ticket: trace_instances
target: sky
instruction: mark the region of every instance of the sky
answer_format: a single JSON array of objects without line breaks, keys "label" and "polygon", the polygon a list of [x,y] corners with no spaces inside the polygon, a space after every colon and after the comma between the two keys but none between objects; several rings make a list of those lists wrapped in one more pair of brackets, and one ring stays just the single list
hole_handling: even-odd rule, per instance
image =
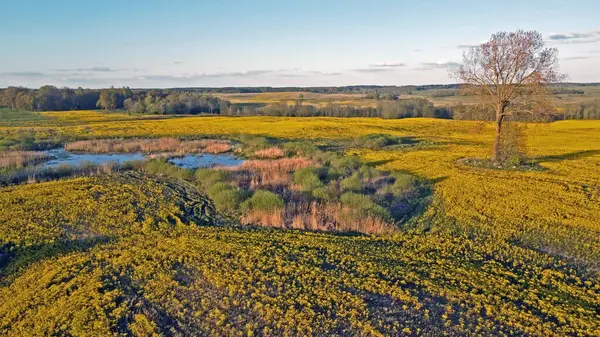
[{"label": "sky", "polygon": [[496,31],[536,30],[542,33],[548,46],[559,48],[560,70],[574,82],[600,82],[600,0],[527,0],[482,1],[458,0],[359,0],[197,0],[193,1],[175,0],[82,1],[78,0],[0,0],[0,87],[15,85],[33,87],[48,85],[91,88],[128,86],[134,88],[253,86],[329,86],[367,84],[380,85],[439,84],[456,82],[447,72],[460,63],[465,49],[486,40]]}]

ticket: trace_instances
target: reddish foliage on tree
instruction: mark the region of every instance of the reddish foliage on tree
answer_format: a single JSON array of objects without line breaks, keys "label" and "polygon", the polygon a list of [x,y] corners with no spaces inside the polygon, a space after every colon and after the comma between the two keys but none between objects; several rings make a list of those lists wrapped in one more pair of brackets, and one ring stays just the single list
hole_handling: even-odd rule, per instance
[{"label": "reddish foliage on tree", "polygon": [[482,97],[482,104],[495,110],[496,130],[493,154],[493,160],[498,163],[501,144],[500,140],[503,120],[508,116],[523,112],[537,114],[551,111],[549,96],[546,88],[548,84],[559,82],[567,78],[558,72],[558,50],[554,48],[546,48],[541,34],[536,31],[528,31],[518,30],[514,32],[499,32],[492,35],[490,40],[479,45],[471,48],[463,54],[463,64],[452,74],[463,83],[462,90],[465,94],[476,95]]}]

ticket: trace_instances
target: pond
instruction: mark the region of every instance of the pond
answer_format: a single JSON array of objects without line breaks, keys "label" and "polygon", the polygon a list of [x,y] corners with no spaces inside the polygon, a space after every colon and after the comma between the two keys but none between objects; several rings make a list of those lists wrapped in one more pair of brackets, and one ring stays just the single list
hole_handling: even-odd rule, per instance
[{"label": "pond", "polygon": [[238,158],[230,154],[216,154],[218,155],[210,154],[195,154],[193,155],[186,155],[182,157],[178,157],[170,158],[169,161],[175,165],[184,168],[192,169],[204,167],[219,166],[236,166],[241,164],[244,160]]},{"label": "pond", "polygon": [[[67,165],[76,166],[85,163],[90,163],[98,165],[109,162],[113,162],[121,164],[131,161],[143,160],[147,158],[145,154],[141,153],[92,153],[70,152],[61,148],[44,151],[51,159],[47,161],[42,165],[45,167],[54,167],[62,165]],[[169,158],[168,161],[182,168],[194,169],[203,167],[220,166],[235,166],[240,164],[244,161],[230,154],[189,154],[184,156]]]}]

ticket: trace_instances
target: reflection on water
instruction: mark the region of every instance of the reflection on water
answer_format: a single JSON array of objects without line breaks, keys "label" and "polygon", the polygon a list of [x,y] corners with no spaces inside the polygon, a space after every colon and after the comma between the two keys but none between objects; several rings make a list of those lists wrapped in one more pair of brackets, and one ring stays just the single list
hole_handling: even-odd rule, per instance
[{"label": "reflection on water", "polygon": [[52,159],[44,163],[44,167],[53,167],[63,165],[67,165],[76,166],[84,163],[101,164],[109,162],[123,163],[127,161],[142,160],[146,157],[140,153],[118,153],[114,154],[86,153],[75,153],[67,151],[61,148],[62,149],[55,149],[46,151],[47,155],[51,157]]},{"label": "reflection on water", "polygon": [[203,167],[220,166],[236,166],[242,163],[244,161],[240,159],[228,154],[220,154],[216,155],[210,154],[201,154],[199,155],[187,155],[182,157],[178,157],[169,159],[169,163],[170,162],[178,166],[183,168],[187,168],[191,169]]},{"label": "reflection on water", "polygon": [[[51,159],[47,161],[42,165],[45,167],[54,167],[62,165],[67,165],[76,166],[85,163],[89,163],[99,165],[105,163],[112,162],[121,164],[128,161],[144,160],[147,157],[142,153],[112,153],[108,154],[102,153],[86,153],[70,152],[61,148],[46,151],[46,153]],[[220,154],[216,155],[210,154],[190,154],[182,157],[170,158],[168,161],[179,167],[193,169],[202,167],[221,166],[235,166],[240,164],[244,161],[229,154]]]}]

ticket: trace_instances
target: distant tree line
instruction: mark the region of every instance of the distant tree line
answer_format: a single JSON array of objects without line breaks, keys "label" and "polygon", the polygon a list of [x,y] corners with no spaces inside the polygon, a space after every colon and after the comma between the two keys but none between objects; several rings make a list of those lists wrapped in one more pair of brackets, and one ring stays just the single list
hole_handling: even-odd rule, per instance
[{"label": "distant tree line", "polygon": [[433,103],[423,98],[412,98],[410,99],[386,100],[379,100],[375,107],[365,106],[342,105],[333,102],[319,106],[307,104],[303,104],[302,99],[295,100],[294,104],[290,104],[286,101],[269,104],[263,107],[230,105],[229,111],[224,111],[223,114],[238,115],[258,115],[279,116],[302,117],[316,116],[333,117],[376,117],[392,119],[416,117],[445,118],[451,118],[451,110],[446,108],[434,107]]},{"label": "distant tree line", "polygon": [[[178,89],[150,89],[110,88],[106,89],[60,88],[52,86],[44,86],[38,89],[31,89],[19,87],[10,87],[0,90],[0,108],[28,111],[50,111],[102,109],[111,110],[125,110],[131,113],[146,114],[201,114],[290,116],[302,117],[315,116],[340,117],[376,117],[393,119],[414,117],[447,118],[467,120],[494,120],[494,112],[461,104],[451,107],[436,107],[428,99],[415,97],[405,98],[390,90],[397,88],[409,88],[413,90],[441,89],[433,93],[450,96],[458,93],[452,88],[456,85],[433,86],[411,86],[401,87],[367,86],[331,87],[337,90],[370,90],[367,95],[376,101],[375,106],[366,106],[344,105],[332,102],[324,105],[305,104],[302,94],[291,104],[287,101],[268,104],[235,104],[211,95],[209,90],[200,90],[196,88]],[[533,116],[525,113],[517,114],[509,119],[515,121],[547,121],[565,119],[600,119],[600,99],[563,109],[558,113],[550,113]],[[282,88],[245,88],[249,90],[277,90]],[[552,89],[567,92],[560,87]],[[242,92],[244,88],[231,88]],[[228,90],[219,89],[221,93]],[[289,91],[294,88],[284,88]],[[306,91],[307,88],[298,88]]]},{"label": "distant tree line", "polygon": [[229,102],[206,94],[178,92],[171,90],[132,90],[126,87],[120,88],[96,89],[83,89],[59,88],[52,86],[44,86],[36,90],[18,87],[9,87],[5,89],[0,89],[0,107],[17,110],[32,111],[54,111],[99,109],[114,110],[124,109],[130,112],[160,114],[183,114],[220,113],[223,108],[228,112]]},{"label": "distant tree line", "polygon": [[131,90],[130,88],[84,89],[57,88],[53,86],[44,86],[37,90],[17,87],[10,87],[6,89],[0,89],[0,107],[29,111],[53,111],[98,109],[115,110],[125,110],[132,113],[147,114],[197,114],[201,113],[231,115],[307,116],[400,118],[417,117],[451,118],[451,110],[444,108],[437,108],[428,100],[421,98],[401,99],[389,93],[378,94],[376,107],[365,107],[332,103],[321,106],[317,106],[303,103],[302,94],[292,105],[286,101],[260,106],[234,104],[205,93],[173,89]]},{"label": "distant tree line", "polygon": [[[600,98],[596,100],[579,104],[579,105],[561,108],[556,112],[539,113],[535,114],[524,112],[516,112],[514,116],[507,117],[507,121],[532,122],[547,122],[559,120],[596,120],[600,119]],[[450,108],[452,119],[463,120],[476,120],[493,121],[495,118],[495,111],[479,106],[471,105],[473,106],[459,104]]]},{"label": "distant tree line", "polygon": [[423,85],[417,86],[413,85],[399,86],[364,85],[331,87],[219,87],[204,87],[178,88],[172,89],[177,91],[188,92],[215,93],[252,93],[275,92],[305,92],[325,94],[330,94],[334,93],[341,94],[369,94],[376,91],[381,94],[388,93],[392,93],[397,95],[409,93],[416,91],[421,91],[435,89],[458,89],[459,84],[446,84],[444,85]]},{"label": "distant tree line", "polygon": [[146,92],[140,91],[123,100],[123,108],[130,112],[139,113],[162,114],[199,114],[203,113],[216,114],[229,112],[230,102],[210,95],[194,93],[177,92],[173,92],[162,90],[152,90]]},{"label": "distant tree line", "polygon": [[551,92],[554,95],[564,94],[579,95],[584,95],[585,93],[585,91],[580,89],[560,88],[554,88],[556,89],[552,89]]},{"label": "distant tree line", "polygon": [[600,119],[600,99],[596,99],[593,101],[584,103],[564,109],[562,115],[560,114],[557,115],[558,117],[566,120],[573,119]]},{"label": "distant tree line", "polygon": [[[495,110],[479,105],[467,105],[459,104],[452,107],[451,110],[452,119],[461,120],[492,121],[496,119]],[[524,112],[519,112],[515,111],[513,115],[505,117],[506,122],[548,122],[563,119],[559,116],[552,112],[545,112],[547,113],[539,112],[534,114],[523,111]]]},{"label": "distant tree line", "polygon": [[57,88],[53,86],[44,86],[36,90],[19,87],[9,87],[5,89],[0,89],[0,107],[8,108],[16,110],[33,111],[50,111],[73,110],[81,110],[96,109],[100,96],[100,91],[80,88],[76,89],[64,88]]}]

